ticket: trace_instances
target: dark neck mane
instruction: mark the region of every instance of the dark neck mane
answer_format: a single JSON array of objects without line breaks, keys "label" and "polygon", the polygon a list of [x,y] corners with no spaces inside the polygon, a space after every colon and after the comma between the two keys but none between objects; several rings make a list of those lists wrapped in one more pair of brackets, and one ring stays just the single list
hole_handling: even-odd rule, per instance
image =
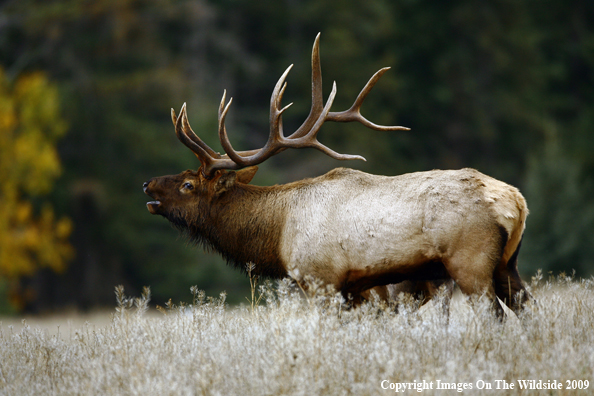
[{"label": "dark neck mane", "polygon": [[202,246],[208,251],[215,251],[219,253],[230,263],[241,270],[246,271],[246,263],[255,263],[253,274],[275,278],[284,278],[287,274],[285,266],[281,261],[279,248],[281,235],[285,220],[285,207],[279,197],[279,187],[263,187],[240,184],[210,202],[199,203],[200,208],[190,216],[172,216],[168,219],[178,228],[182,230],[189,236],[191,240]]}]

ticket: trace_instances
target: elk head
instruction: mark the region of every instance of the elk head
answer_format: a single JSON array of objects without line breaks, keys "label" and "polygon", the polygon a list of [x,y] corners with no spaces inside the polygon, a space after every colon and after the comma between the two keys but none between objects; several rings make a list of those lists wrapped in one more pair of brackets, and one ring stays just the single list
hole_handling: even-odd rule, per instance
[{"label": "elk head", "polygon": [[171,114],[177,138],[197,156],[201,164],[197,171],[188,170],[177,175],[154,178],[143,184],[144,192],[156,200],[146,203],[150,213],[163,215],[171,220],[178,214],[193,210],[197,205],[207,205],[214,199],[232,188],[237,183],[249,183],[257,170],[256,165],[289,148],[315,148],[338,160],[366,160],[360,155],[339,154],[316,140],[318,132],[325,121],[344,122],[358,122],[372,129],[380,131],[410,130],[401,126],[383,126],[374,124],[361,115],[360,108],[367,95],[379,79],[389,68],[382,68],[372,76],[349,109],[341,112],[329,112],[336,94],[335,82],[326,104],[323,103],[321,70],[319,54],[319,33],[313,45],[312,56],[312,103],[310,113],[300,127],[289,136],[285,136],[282,123],[282,115],[292,104],[281,108],[281,102],[286,86],[285,80],[293,65],[288,67],[277,82],[272,94],[270,104],[270,130],[268,140],[261,149],[235,152],[228,138],[225,126],[225,119],[233,99],[226,102],[226,91],[223,95],[218,112],[218,129],[220,142],[226,154],[222,155],[214,151],[195,134],[188,121],[185,102],[178,117],[172,108]]}]

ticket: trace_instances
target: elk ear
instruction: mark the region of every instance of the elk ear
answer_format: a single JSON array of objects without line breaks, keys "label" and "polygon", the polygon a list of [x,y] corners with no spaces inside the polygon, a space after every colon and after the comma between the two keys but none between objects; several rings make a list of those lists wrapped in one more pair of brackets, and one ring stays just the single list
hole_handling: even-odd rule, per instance
[{"label": "elk ear", "polygon": [[214,191],[216,195],[221,194],[233,187],[237,180],[237,172],[233,171],[227,171],[222,173],[222,175],[217,179],[214,187]]},{"label": "elk ear", "polygon": [[237,181],[241,183],[248,184],[249,184],[255,175],[258,170],[258,166],[251,166],[240,170],[236,172],[237,176]]}]

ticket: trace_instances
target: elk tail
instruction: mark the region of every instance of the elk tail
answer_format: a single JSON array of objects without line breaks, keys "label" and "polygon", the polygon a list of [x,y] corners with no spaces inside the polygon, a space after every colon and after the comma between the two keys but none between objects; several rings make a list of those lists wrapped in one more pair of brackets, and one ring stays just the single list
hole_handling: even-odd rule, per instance
[{"label": "elk tail", "polygon": [[523,237],[527,217],[529,213],[525,199],[518,193],[515,200],[517,207],[517,216],[515,216],[515,221],[512,228],[509,233],[509,237],[504,249],[503,260],[510,269],[517,266],[517,260]]}]

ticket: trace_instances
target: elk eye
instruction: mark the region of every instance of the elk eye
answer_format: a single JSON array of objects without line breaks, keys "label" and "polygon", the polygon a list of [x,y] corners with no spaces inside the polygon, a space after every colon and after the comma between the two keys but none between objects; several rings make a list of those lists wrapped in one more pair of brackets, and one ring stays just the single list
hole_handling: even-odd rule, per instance
[{"label": "elk eye", "polygon": [[194,186],[189,182],[185,182],[182,187],[183,188],[190,190],[193,190]]}]

